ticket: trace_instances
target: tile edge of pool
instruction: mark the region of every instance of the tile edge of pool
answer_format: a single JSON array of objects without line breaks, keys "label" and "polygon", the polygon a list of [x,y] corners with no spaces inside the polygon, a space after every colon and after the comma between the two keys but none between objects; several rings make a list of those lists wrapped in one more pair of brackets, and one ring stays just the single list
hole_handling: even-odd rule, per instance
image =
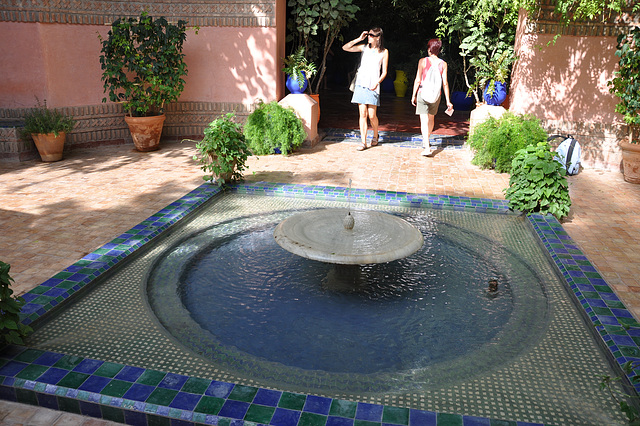
[{"label": "tile edge of pool", "polygon": [[[106,395],[104,389],[118,380],[117,372],[126,368],[140,370],[140,377],[146,369],[74,357],[74,363],[111,364],[117,370],[111,377],[89,374],[102,388],[97,392],[59,385],[63,379],[72,369],[55,367],[66,355],[11,345],[0,356],[0,398],[117,421],[127,422],[159,417],[193,423],[229,425],[262,425],[260,416],[247,414],[252,404],[227,398],[231,391],[219,398],[206,393],[213,385],[243,386],[214,381],[200,395],[175,390],[174,399],[165,405],[147,402],[149,388],[124,384],[125,390]],[[640,325],[556,219],[550,215],[531,214],[526,216],[581,308],[588,317],[611,356],[620,367],[628,361],[640,362]],[[142,247],[179,220],[222,191],[217,185],[205,183],[63,270],[22,296],[26,302],[21,314],[22,322],[28,325],[52,313],[56,307],[95,280],[128,256]],[[506,200],[425,194],[328,186],[260,182],[251,184],[235,184],[227,188],[232,193],[302,198],[370,204],[500,214],[520,214],[510,210]],[[359,420],[392,425],[434,425],[446,419],[462,424],[466,418],[488,423],[490,419],[357,402],[353,402],[357,408],[350,417],[332,415],[331,404],[347,402],[313,395],[294,394],[314,401],[307,410],[306,403],[297,409],[258,404],[273,416],[281,416],[285,424],[296,424],[301,420],[314,421],[313,416],[323,416],[326,423],[352,424]],[[387,422],[394,416],[385,413],[400,409],[400,423]],[[257,392],[284,392],[255,388]],[[507,422],[516,426],[534,423]],[[636,384],[636,392],[640,392],[640,384]]]}]

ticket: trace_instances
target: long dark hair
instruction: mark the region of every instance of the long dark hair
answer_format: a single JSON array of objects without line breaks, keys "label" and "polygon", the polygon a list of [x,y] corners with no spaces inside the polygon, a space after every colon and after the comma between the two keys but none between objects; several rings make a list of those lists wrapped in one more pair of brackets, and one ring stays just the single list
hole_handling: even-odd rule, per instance
[{"label": "long dark hair", "polygon": [[[376,27],[369,30],[369,34],[374,35],[372,36],[378,37],[379,44],[378,44],[377,48],[381,53],[384,49],[384,42],[383,31],[380,27]],[[372,48],[371,43],[369,43],[369,47]]]}]

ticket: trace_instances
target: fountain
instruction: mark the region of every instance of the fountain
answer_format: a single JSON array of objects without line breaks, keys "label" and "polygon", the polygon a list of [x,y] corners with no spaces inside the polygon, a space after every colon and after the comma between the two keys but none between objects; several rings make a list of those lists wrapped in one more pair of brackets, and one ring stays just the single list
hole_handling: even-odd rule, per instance
[{"label": "fountain", "polygon": [[423,237],[419,230],[401,218],[380,211],[351,211],[350,205],[351,179],[349,179],[348,209],[323,209],[304,212],[291,216],[280,223],[274,230],[274,237],[279,246],[292,253],[313,260],[342,265],[356,265],[388,262],[406,257],[414,253],[422,247]]}]

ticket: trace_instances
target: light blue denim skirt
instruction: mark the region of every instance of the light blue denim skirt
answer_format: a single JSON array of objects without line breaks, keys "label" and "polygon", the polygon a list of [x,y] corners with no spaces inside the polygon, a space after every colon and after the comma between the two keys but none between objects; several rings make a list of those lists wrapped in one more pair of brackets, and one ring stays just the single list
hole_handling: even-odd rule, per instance
[{"label": "light blue denim skirt", "polygon": [[362,86],[356,85],[353,94],[352,98],[351,103],[372,105],[379,106],[380,104],[380,96],[377,92],[373,91],[368,88]]}]

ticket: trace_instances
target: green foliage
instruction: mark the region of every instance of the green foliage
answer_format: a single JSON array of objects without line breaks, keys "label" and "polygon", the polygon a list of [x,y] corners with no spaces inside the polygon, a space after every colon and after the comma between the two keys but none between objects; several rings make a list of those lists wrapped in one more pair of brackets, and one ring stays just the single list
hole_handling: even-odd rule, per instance
[{"label": "green foliage", "polygon": [[614,78],[608,82],[610,92],[620,98],[620,102],[616,106],[615,110],[622,115],[625,122],[629,125],[631,130],[630,141],[640,143],[640,141],[633,139],[634,129],[640,128],[640,80],[638,77],[640,74],[640,27],[636,27],[628,34],[620,34],[617,39],[617,49],[616,54],[619,58],[619,68],[614,74]]},{"label": "green foliage", "polygon": [[[601,377],[600,389],[608,391],[613,399],[619,404],[620,410],[622,412],[627,416],[628,421],[628,425],[640,426],[640,414],[636,406],[638,403],[638,397],[636,393],[627,393],[614,388],[614,384],[622,381],[620,376],[614,377],[606,375]],[[622,365],[623,373],[629,378],[632,385],[640,384],[640,376],[634,371],[639,366],[638,362],[628,361]],[[626,400],[635,400],[636,405],[632,405]]]},{"label": "green foliage", "polygon": [[260,102],[255,109],[248,117],[244,127],[244,133],[250,148],[253,153],[257,155],[268,155],[274,153],[275,148],[279,148],[283,155],[286,155],[303,143],[306,138],[306,134],[302,122],[298,117],[292,108],[286,108],[281,106],[276,100],[268,103]]},{"label": "green foliage", "polygon": [[571,204],[566,176],[566,171],[563,165],[554,158],[555,154],[551,150],[550,145],[545,141],[522,149],[517,152],[512,164],[512,172],[509,183],[509,187],[505,189],[505,196],[509,201],[509,207],[526,213],[536,212],[542,214],[550,213],[560,220],[568,214]]},{"label": "green foliage", "polygon": [[515,36],[518,17],[517,0],[441,0],[440,15],[437,19],[439,26],[437,33],[439,37],[445,37],[458,43],[463,64],[462,69],[469,94],[473,94],[477,102],[481,102],[483,89],[489,84],[492,89],[495,81],[505,83],[509,77],[511,66],[516,59],[514,49]]},{"label": "green foliage", "polygon": [[31,327],[25,325],[20,322],[19,314],[25,303],[23,297],[12,297],[13,291],[10,287],[14,280],[9,276],[10,265],[4,262],[0,261],[0,342],[4,344],[23,344],[23,338],[33,331]]},{"label": "green foliage", "polygon": [[300,89],[304,86],[304,82],[305,76],[301,75],[303,71],[309,80],[317,71],[314,63],[308,61],[304,55],[304,47],[300,46],[298,50],[288,56],[283,61],[283,67],[282,71],[293,78],[298,82]]},{"label": "green foliage", "polygon": [[[322,48],[318,78],[315,81],[315,93],[317,94],[326,69],[326,59],[335,40],[340,38],[340,31],[354,20],[356,13],[361,9],[353,4],[353,0],[288,0],[287,5],[290,9],[291,18],[287,25],[293,35],[297,33],[297,40],[295,45],[304,48],[304,56],[312,59],[311,53],[317,46]],[[313,39],[319,34],[319,30],[324,39],[323,44]]]},{"label": "green foliage", "polygon": [[538,119],[531,115],[519,115],[507,112],[497,119],[492,117],[474,127],[473,132],[469,138],[469,145],[475,152],[471,163],[483,168],[492,168],[499,172],[510,172],[512,168],[512,163],[517,151],[527,146],[546,141],[547,136]]},{"label": "green foliage", "polygon": [[197,154],[192,158],[200,163],[202,170],[206,173],[202,178],[206,181],[216,181],[217,185],[222,185],[232,180],[240,180],[242,176],[241,172],[246,169],[246,161],[250,153],[246,140],[241,127],[238,123],[233,122],[234,114],[229,112],[228,114],[212,121],[204,131],[204,138],[196,144]]},{"label": "green foliage", "polygon": [[[183,78],[187,73],[187,67],[184,61],[183,44],[186,38],[186,21],[180,20],[175,24],[171,24],[163,17],[154,19],[144,11],[139,18],[119,18],[113,23],[106,39],[100,38],[102,45],[100,60],[105,92],[111,102],[121,102],[125,110],[132,116],[144,116],[162,113],[165,103],[177,100],[184,88],[185,82]],[[103,102],[108,100],[104,97]]]},{"label": "green foliage", "polygon": [[28,110],[24,116],[25,124],[22,130],[22,138],[29,138],[31,134],[43,134],[54,133],[57,137],[60,132],[70,132],[74,127],[76,123],[74,117],[66,116],[56,109],[51,109],[47,108],[46,99],[42,105],[37,99],[37,106]]}]

